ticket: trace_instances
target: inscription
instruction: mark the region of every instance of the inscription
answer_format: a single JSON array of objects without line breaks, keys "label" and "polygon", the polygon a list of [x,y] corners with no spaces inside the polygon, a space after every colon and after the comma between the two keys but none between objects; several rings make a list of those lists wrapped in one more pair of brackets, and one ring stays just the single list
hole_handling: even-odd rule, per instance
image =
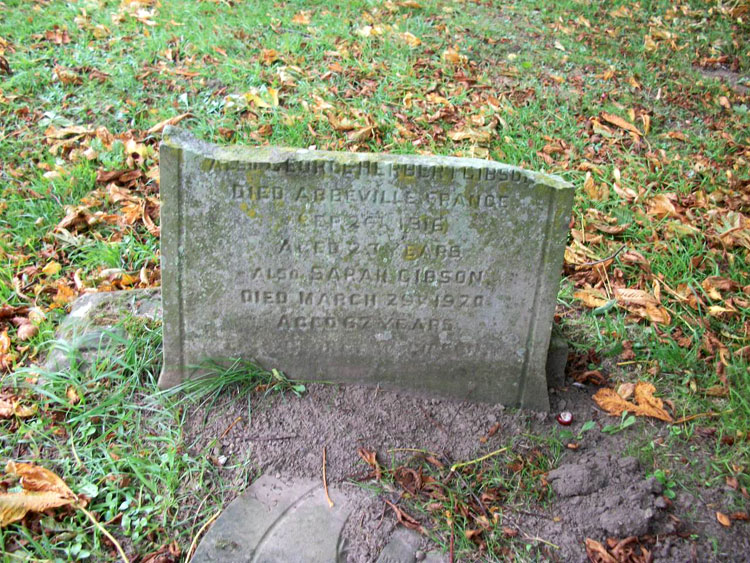
[{"label": "inscription", "polygon": [[259,180],[254,179],[246,185],[233,184],[230,189],[231,200],[267,201],[288,199],[296,203],[305,204],[342,203],[376,205],[417,205],[425,203],[444,209],[463,207],[479,209],[496,209],[507,208],[507,198],[502,191],[468,194],[452,191],[428,191],[424,193],[409,190],[355,189],[322,187],[318,188],[302,187],[291,190],[264,184],[270,180],[265,179]]},{"label": "inscription", "polygon": [[408,243],[400,244],[362,243],[355,241],[344,242],[332,239],[324,240],[313,239],[306,241],[293,241],[289,239],[283,239],[280,243],[278,249],[279,254],[287,254],[291,253],[299,255],[344,256],[363,255],[371,257],[378,256],[392,256],[397,248],[401,247],[401,254],[405,260],[412,261],[423,259],[462,259],[461,245],[434,243]]},{"label": "inscription", "polygon": [[329,330],[367,330],[386,331],[390,330],[430,332],[453,331],[453,321],[449,319],[439,318],[401,317],[379,317],[363,315],[336,316],[332,315],[293,315],[281,314],[277,324],[277,330],[297,330],[306,331]]},{"label": "inscription", "polygon": [[325,176],[331,174],[354,178],[365,177],[375,177],[395,179],[414,178],[447,182],[458,179],[477,181],[494,181],[502,183],[531,184],[536,183],[532,178],[518,170],[507,170],[488,167],[454,166],[402,163],[384,163],[375,161],[343,162],[332,159],[298,160],[291,156],[284,160],[276,162],[223,161],[207,158],[202,161],[200,167],[203,172],[220,171],[242,171],[259,172],[268,171],[290,175],[307,176]]},{"label": "inscription", "polygon": [[292,292],[255,289],[245,289],[240,291],[240,299],[243,304],[278,305],[294,304],[295,305],[321,307],[335,307],[346,306],[370,308],[389,307],[415,307],[450,308],[481,308],[487,303],[485,295],[440,293],[433,295],[424,295],[404,293],[394,293],[378,294],[372,293],[316,292],[304,291]]}]

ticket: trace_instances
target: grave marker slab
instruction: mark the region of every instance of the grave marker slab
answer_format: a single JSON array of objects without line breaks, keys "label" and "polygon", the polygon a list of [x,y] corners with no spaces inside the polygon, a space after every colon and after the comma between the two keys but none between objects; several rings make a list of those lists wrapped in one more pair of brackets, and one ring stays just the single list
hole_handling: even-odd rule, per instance
[{"label": "grave marker slab", "polygon": [[161,146],[161,228],[164,323],[164,366],[159,385],[165,389],[184,381],[204,359],[245,358],[280,369],[293,378],[385,385],[476,401],[484,401],[547,410],[545,365],[574,189],[559,178],[489,161],[459,158],[328,152],[267,147],[221,147],[202,142],[177,128],[167,128]]}]

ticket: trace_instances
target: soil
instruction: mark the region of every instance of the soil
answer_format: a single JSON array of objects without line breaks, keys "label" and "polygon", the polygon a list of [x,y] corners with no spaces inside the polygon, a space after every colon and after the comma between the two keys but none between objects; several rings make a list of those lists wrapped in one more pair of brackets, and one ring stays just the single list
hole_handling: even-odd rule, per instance
[{"label": "soil", "polygon": [[[377,451],[380,462],[387,466],[407,460],[414,452],[402,451],[414,448],[432,451],[452,461],[471,460],[499,448],[515,437],[515,448],[525,448],[525,435],[547,435],[558,424],[551,414],[507,410],[500,406],[421,397],[379,388],[310,384],[305,396],[278,395],[239,401],[229,395],[221,398],[208,412],[201,406],[188,414],[184,435],[194,451],[210,451],[218,459],[225,458],[226,468],[248,456],[261,472],[321,479],[324,447],[328,482],[343,482],[367,474],[369,469],[356,452],[359,447]],[[554,493],[552,502],[513,514],[513,522],[526,536],[558,546],[546,551],[552,561],[588,561],[584,544],[586,537],[604,543],[608,537],[621,539],[636,535],[658,561],[750,561],[750,541],[747,523],[737,522],[728,530],[715,521],[714,512],[722,507],[724,491],[679,492],[673,502],[664,496],[661,482],[647,477],[638,460],[623,453],[633,436],[631,431],[611,436],[593,430],[583,436],[576,451],[566,451],[558,467],[546,476]],[[361,496],[345,530],[352,563],[373,562],[397,525],[394,515],[379,496]],[[616,420],[597,410],[589,395],[595,390],[571,386],[552,395],[553,412],[569,409],[577,422],[571,428],[575,435],[584,421],[594,420],[600,427]],[[501,428],[483,444],[480,440],[499,422]],[[664,430],[655,425],[645,431],[654,439]],[[246,483],[236,483],[238,494]]]},{"label": "soil", "polygon": [[[669,426],[641,419],[626,431],[609,436],[599,430],[618,421],[597,409],[591,397],[596,388],[568,382],[568,387],[550,390],[551,414],[519,411],[493,405],[429,398],[386,389],[349,385],[307,384],[307,392],[300,398],[289,393],[239,398],[229,391],[212,403],[195,405],[187,410],[183,427],[186,447],[195,455],[208,455],[222,468],[228,503],[248,485],[247,459],[255,469],[253,479],[264,473],[321,479],[325,447],[327,480],[352,490],[355,508],[344,531],[352,563],[373,562],[399,523],[382,500],[398,501],[399,491],[365,495],[353,482],[370,471],[358,455],[358,447],[377,452],[380,463],[388,468],[406,462],[417,449],[433,452],[452,463],[475,459],[512,442],[515,453],[529,452],[543,438],[560,428],[554,414],[570,410],[575,420],[570,427],[578,447],[565,450],[556,467],[545,476],[554,494],[542,505],[511,507],[504,514],[527,540],[543,548],[549,561],[587,561],[584,541],[588,538],[604,543],[610,538],[623,539],[633,536],[659,561],[750,561],[750,523],[735,519],[728,529],[718,523],[715,512],[731,513],[733,507],[748,511],[748,500],[730,488],[675,487],[676,497],[669,501],[661,483],[647,476],[639,461],[628,454],[642,452],[644,445],[662,449]],[[158,292],[125,292],[119,297],[92,297],[77,301],[59,336],[86,350],[91,336],[107,337],[106,328],[127,312],[141,316],[160,317]],[[683,451],[669,451],[671,457],[687,466],[698,457],[698,468],[709,468],[713,441],[697,432]],[[207,487],[207,482],[183,484],[186,491]],[[578,435],[586,421],[592,421],[599,427]],[[435,548],[425,537],[422,548],[425,552]],[[186,513],[194,513],[196,507],[184,506]]]}]

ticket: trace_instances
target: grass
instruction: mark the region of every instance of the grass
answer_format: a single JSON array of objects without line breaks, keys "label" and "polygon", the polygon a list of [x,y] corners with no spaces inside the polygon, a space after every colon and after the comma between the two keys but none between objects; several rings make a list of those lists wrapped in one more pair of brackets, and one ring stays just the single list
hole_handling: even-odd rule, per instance
[{"label": "grass", "polygon": [[[221,504],[221,477],[206,459],[188,454],[179,431],[180,407],[174,397],[156,394],[153,378],[159,364],[159,326],[130,326],[120,354],[62,373],[49,373],[34,386],[21,383],[35,371],[70,300],[84,291],[148,287],[160,284],[158,225],[158,135],[145,132],[162,120],[190,112],[183,124],[203,139],[219,143],[265,143],[326,149],[487,157],[561,175],[578,188],[559,310],[561,330],[578,354],[594,353],[611,384],[648,380],[673,404],[675,418],[705,414],[663,432],[666,447],[656,447],[641,421],[617,434],[632,437],[631,452],[683,487],[720,487],[729,477],[750,488],[750,377],[748,196],[748,24],[747,2],[562,2],[522,0],[516,3],[428,0],[417,3],[352,0],[335,5],[318,1],[163,0],[135,2],[108,0],[30,2],[7,0],[0,4],[0,52],[13,74],[0,72],[0,299],[14,310],[0,319],[0,364],[4,388],[15,389],[40,409],[34,418],[4,420],[3,458],[45,462],[78,490],[92,494],[91,508],[126,540],[132,553],[147,553],[176,539],[184,552],[191,533]],[[0,532],[3,549],[38,559],[113,558],[81,514],[28,527],[13,525]],[[669,323],[649,320],[638,307],[617,301],[607,309],[588,309],[575,294],[597,288],[612,302],[617,288],[647,290],[669,314]],[[176,480],[182,473],[199,484],[211,479],[219,484],[192,514],[184,514]],[[235,364],[224,376],[234,384],[251,373],[254,386],[273,386],[274,378]],[[472,121],[490,138],[452,142],[447,134]],[[606,121],[605,112],[627,120],[644,134],[634,138]],[[357,142],[339,125],[344,118],[374,132]],[[486,549],[534,557],[507,537]],[[606,274],[580,265],[610,256],[624,244],[627,248],[607,265]],[[133,181],[98,181],[100,172],[139,171]],[[39,331],[24,341],[12,319],[31,319]],[[223,389],[219,378],[203,387],[206,402]],[[137,448],[126,439],[135,432],[145,437]],[[407,31],[422,42],[411,47],[403,37]],[[734,85],[709,73],[718,70],[730,75]],[[131,199],[117,201],[111,182]],[[448,48],[467,58],[451,63]],[[81,399],[73,405],[67,394],[71,387]],[[76,209],[85,215],[60,225]],[[657,209],[663,195],[674,208]],[[435,516],[444,539],[447,521]],[[61,266],[57,273],[44,272],[53,262]]]}]

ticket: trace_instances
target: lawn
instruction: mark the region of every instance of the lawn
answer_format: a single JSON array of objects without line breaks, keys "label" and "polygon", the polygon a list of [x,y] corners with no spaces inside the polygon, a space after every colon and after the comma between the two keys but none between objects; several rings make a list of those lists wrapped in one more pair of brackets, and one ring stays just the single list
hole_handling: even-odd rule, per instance
[{"label": "lawn", "polygon": [[[4,0],[0,5],[0,403],[2,461],[33,462],[54,471],[73,489],[94,519],[115,536],[129,557],[184,557],[199,529],[228,497],[219,466],[184,443],[180,428],[185,405],[176,397],[157,394],[161,330],[160,324],[124,318],[119,354],[61,372],[40,369],[70,302],[87,292],[160,286],[158,144],[165,123],[176,123],[214,143],[270,144],[331,150],[454,155],[496,160],[562,176],[576,186],[576,200],[557,314],[558,328],[574,348],[568,383],[599,384],[628,396],[629,383],[651,382],[670,415],[656,449],[635,420],[633,451],[668,482],[692,489],[729,487],[736,497],[735,513],[748,503],[750,451],[750,7],[747,1],[630,2],[406,0],[402,1],[134,0]],[[31,515],[0,530],[0,547],[11,560],[118,560],[117,551],[85,513],[70,506],[41,516]],[[194,484],[212,483],[190,514],[180,509],[192,493],[179,487],[187,475]],[[254,474],[252,460],[242,460],[236,470]],[[15,482],[6,477],[0,487],[14,491]],[[467,559],[478,542],[465,541]],[[446,523],[435,522],[439,542]],[[738,516],[729,527],[748,526]]]}]

